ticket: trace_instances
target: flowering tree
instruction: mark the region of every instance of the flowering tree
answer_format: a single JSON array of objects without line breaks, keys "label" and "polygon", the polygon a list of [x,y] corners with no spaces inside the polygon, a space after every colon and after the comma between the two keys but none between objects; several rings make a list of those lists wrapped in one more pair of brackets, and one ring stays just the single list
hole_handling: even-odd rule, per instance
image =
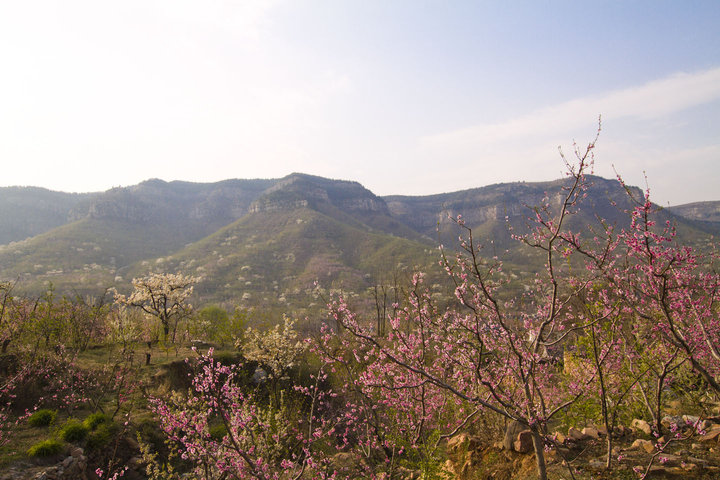
[{"label": "flowering tree", "polygon": [[[626,186],[629,198],[634,202],[634,208],[628,212],[631,221],[629,226],[616,234],[613,228],[606,228],[604,241],[595,242],[601,246],[590,247],[581,244],[577,236],[570,235],[565,237],[569,247],[580,253],[586,261],[586,266],[612,293],[613,298],[622,303],[623,313],[638,323],[635,329],[645,332],[636,344],[641,349],[654,351],[662,357],[659,366],[649,369],[658,376],[657,413],[660,405],[661,386],[670,372],[686,362],[716,393],[720,393],[720,319],[718,315],[718,302],[720,298],[720,276],[714,270],[716,255],[699,253],[688,246],[678,244],[676,230],[668,220],[663,226],[657,225],[655,206],[651,203],[648,189],[642,198],[636,198]],[[657,342],[665,343],[663,348],[655,346]]]},{"label": "flowering tree", "polygon": [[411,290],[405,306],[395,305],[387,327],[380,330],[363,325],[358,317],[341,298],[330,305],[335,326],[324,325],[319,337],[313,341],[313,350],[331,369],[339,381],[345,405],[341,429],[342,447],[354,451],[370,465],[370,471],[374,476],[392,475],[397,466],[405,462],[420,466],[426,476],[437,469],[437,452],[441,439],[453,435],[479,411],[462,399],[428,379],[423,372],[438,378],[446,377],[447,371],[438,354],[444,346],[441,325],[446,319],[438,312],[422,282],[423,274],[413,275]]},{"label": "flowering tree", "polygon": [[[514,421],[530,431],[539,479],[547,479],[544,450],[549,443],[548,422],[581,402],[592,404],[594,420],[601,420],[607,430],[607,468],[611,467],[612,431],[629,398],[641,394],[659,434],[662,393],[673,373],[690,368],[714,391],[720,394],[720,322],[718,312],[720,276],[713,272],[713,259],[678,244],[672,225],[656,226],[648,193],[635,201],[625,228],[599,223],[604,227],[591,238],[568,229],[568,222],[588,192],[594,141],[583,150],[575,148],[576,160],[566,163],[568,176],[561,193],[533,208],[533,228],[526,234],[513,236],[542,257],[545,269],[517,295],[496,258],[488,261],[461,216],[454,219],[463,231],[459,253],[452,258],[442,249],[442,264],[454,283],[456,303],[445,310],[439,309],[423,286],[423,274],[415,274],[406,302],[377,311],[377,318],[365,320],[339,296],[329,303],[331,318],[310,346],[323,365],[314,386],[294,386],[309,398],[309,411],[289,411],[275,395],[268,404],[240,385],[238,367],[220,365],[209,355],[202,357],[189,395],[152,400],[166,434],[181,446],[183,457],[193,461],[201,478],[301,478],[310,468],[315,476],[329,475],[318,460],[319,439],[327,437],[324,452],[337,448],[362,466],[365,478],[393,477],[395,465],[406,460],[423,465],[423,475],[429,474],[441,440],[457,433],[483,413],[493,413]],[[241,344],[246,358],[264,365],[277,393],[279,382],[304,349],[287,317],[284,324],[262,333],[249,328]],[[333,392],[319,388],[328,370],[342,395],[337,419],[330,415]],[[386,297],[376,290],[376,305]]]},{"label": "flowering tree", "polygon": [[582,401],[585,405],[592,404],[600,407],[599,419],[606,430],[606,469],[612,468],[613,432],[626,401],[632,392],[647,375],[649,368],[640,356],[641,352],[633,347],[637,346],[632,330],[632,323],[626,320],[633,318],[619,300],[610,297],[611,291],[597,283],[593,288],[588,290],[582,302],[572,309],[573,315],[578,321],[586,325],[571,345],[566,346],[563,372],[567,382],[583,383],[587,385],[587,394]]},{"label": "flowering tree", "polygon": [[224,365],[213,359],[211,351],[200,357],[190,390],[185,395],[175,394],[169,399],[151,398],[151,407],[157,414],[163,430],[171,440],[179,444],[181,457],[192,462],[196,477],[204,479],[225,478],[275,480],[301,478],[307,469],[313,470],[313,478],[336,478],[332,472],[326,474],[322,462],[315,453],[315,445],[333,433],[333,417],[327,417],[330,393],[321,390],[318,385],[325,377],[321,370],[312,386],[296,387],[310,399],[308,411],[304,415],[290,416],[291,412],[263,406],[252,390],[243,389],[239,381],[241,374],[239,365]]},{"label": "flowering tree", "polygon": [[161,323],[165,340],[170,338],[171,343],[174,343],[178,324],[181,320],[190,316],[192,312],[192,305],[187,301],[193,291],[193,285],[199,280],[195,277],[178,274],[160,274],[154,273],[144,277],[132,279],[132,283],[134,288],[129,297],[117,293],[115,299],[118,304],[130,306],[139,308],[147,314],[157,318]]},{"label": "flowering tree", "polygon": [[[570,333],[584,330],[589,325],[574,314],[570,307],[597,279],[599,275],[570,276],[561,272],[559,263],[571,261],[580,244],[578,236],[567,230],[566,223],[586,194],[589,183],[585,175],[592,167],[593,142],[583,151],[575,148],[576,164],[566,162],[568,179],[559,198],[551,200],[547,198],[533,210],[535,226],[529,234],[515,237],[545,258],[545,275],[538,277],[529,294],[519,299],[509,299],[503,292],[502,265],[498,262],[487,262],[480,256],[480,248],[460,217],[455,221],[467,232],[461,243],[463,252],[452,261],[443,255],[443,264],[456,285],[455,294],[462,307],[451,309],[441,315],[431,314],[422,309],[413,315],[413,323],[403,322],[401,317],[391,318],[387,342],[373,334],[342,302],[330,305],[335,323],[355,337],[364,347],[355,354],[368,352],[399,368],[408,382],[400,388],[417,395],[418,389],[437,389],[453,396],[460,402],[468,405],[469,417],[477,410],[491,411],[518,422],[531,431],[539,476],[543,480],[547,477],[544,455],[544,434],[549,420],[579,398],[592,379],[558,388],[562,371],[553,360],[552,350],[560,348],[571,339]],[[390,390],[397,387],[377,375],[367,380]]]},{"label": "flowering tree", "polygon": [[306,348],[306,344],[300,340],[298,333],[294,327],[295,321],[283,315],[283,325],[277,324],[272,329],[262,332],[251,327],[246,329],[241,338],[236,341],[237,346],[242,348],[243,355],[247,360],[256,362],[266,369],[270,382],[271,401],[275,407],[279,406],[278,386],[280,381],[296,363]]},{"label": "flowering tree", "polygon": [[0,285],[0,353],[5,353],[9,344],[21,329],[20,323],[12,314],[13,298],[12,291],[15,284],[8,282],[2,282]]},{"label": "flowering tree", "polygon": [[626,247],[623,268],[610,270],[608,275],[625,296],[628,305],[642,319],[657,326],[662,338],[671,346],[679,350],[695,372],[716,392],[720,393],[720,318],[718,314],[718,302],[720,298],[720,275],[714,272],[712,263],[708,264],[704,259],[715,260],[713,255],[704,256],[694,251],[689,247],[676,244],[676,231],[668,221],[661,229],[657,229],[653,217],[654,207],[650,201],[649,192],[642,198],[631,213],[632,225],[619,236]]}]

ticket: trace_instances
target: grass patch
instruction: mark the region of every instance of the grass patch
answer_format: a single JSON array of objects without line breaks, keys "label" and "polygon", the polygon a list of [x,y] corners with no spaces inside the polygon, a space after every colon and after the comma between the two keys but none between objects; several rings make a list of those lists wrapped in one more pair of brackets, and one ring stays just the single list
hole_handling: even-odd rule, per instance
[{"label": "grass patch", "polygon": [[61,439],[67,442],[78,442],[85,439],[89,431],[88,427],[78,420],[74,419],[69,419],[62,428],[58,432]]},{"label": "grass patch", "polygon": [[88,434],[86,444],[86,448],[91,451],[96,451],[105,448],[110,442],[114,436],[118,433],[119,429],[118,424],[109,421],[104,423],[99,424],[96,429]]},{"label": "grass patch", "polygon": [[61,453],[64,447],[60,441],[53,439],[48,439],[35,444],[28,449],[27,454],[32,457],[46,457],[54,455]]},{"label": "grass patch", "polygon": [[57,415],[57,411],[48,409],[41,409],[33,413],[28,419],[28,424],[34,427],[42,427],[51,425],[54,422]]},{"label": "grass patch", "polygon": [[100,412],[95,412],[87,417],[83,422],[83,425],[89,430],[93,431],[102,424],[107,423],[111,420],[106,415]]}]

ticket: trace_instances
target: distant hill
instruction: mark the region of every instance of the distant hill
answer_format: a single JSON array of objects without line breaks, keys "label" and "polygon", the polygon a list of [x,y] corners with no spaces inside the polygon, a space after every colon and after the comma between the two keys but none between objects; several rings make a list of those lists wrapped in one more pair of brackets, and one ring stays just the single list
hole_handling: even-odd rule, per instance
[{"label": "distant hill", "polygon": [[667,208],[670,212],[683,218],[694,224],[699,228],[711,232],[715,235],[720,235],[720,201],[708,201],[704,202],[699,202],[681,205]]},{"label": "distant hill", "polygon": [[[184,272],[202,278],[196,289],[197,301],[281,309],[292,307],[295,312],[318,300],[313,298],[314,282],[325,288],[360,293],[402,271],[405,276],[415,267],[437,272],[437,242],[454,247],[459,231],[450,218],[462,214],[488,256],[499,255],[519,272],[533,272],[542,265],[509,237],[509,226],[517,233],[525,231],[531,208],[546,199],[550,205],[558,205],[566,180],[533,183],[515,182],[429,196],[378,196],[356,182],[295,173],[281,179],[229,180],[213,183],[169,182],[153,179],[137,185],[89,194],[67,194],[34,188],[0,188],[0,228],[4,230],[4,245],[0,246],[0,279],[20,279],[20,288],[28,292],[41,292],[51,281],[59,292],[96,292],[112,285],[127,290],[131,278],[153,271]],[[628,220],[624,212],[632,207],[623,188],[615,181],[592,176],[593,185],[579,212],[568,220],[578,232],[600,227],[597,216],[623,227]],[[706,202],[664,209],[662,219],[677,225],[682,238],[703,245],[720,232],[720,202]]]},{"label": "distant hill", "polygon": [[72,211],[93,197],[93,194],[78,194],[58,192],[36,187],[0,187],[0,245],[22,240],[43,233],[72,221]]}]

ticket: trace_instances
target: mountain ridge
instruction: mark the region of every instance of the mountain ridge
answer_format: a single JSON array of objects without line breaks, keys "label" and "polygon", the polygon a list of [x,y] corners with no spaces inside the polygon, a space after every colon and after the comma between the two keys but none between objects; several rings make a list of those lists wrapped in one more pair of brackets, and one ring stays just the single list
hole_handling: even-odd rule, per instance
[{"label": "mountain ridge", "polygon": [[[492,245],[492,250],[525,270],[538,268],[510,237],[508,229],[523,229],[532,206],[546,200],[551,206],[558,202],[567,179],[544,182],[510,182],[426,196],[378,196],[358,182],[294,173],[280,179],[232,179],[210,183],[201,183],[150,179],[136,185],[87,194],[66,194],[44,190],[0,188],[0,214],[0,228],[11,240],[0,246],[0,280],[18,280],[28,291],[39,292],[51,282],[61,291],[89,292],[115,285],[126,289],[132,277],[154,271],[181,271],[203,279],[196,289],[203,300],[221,303],[242,299],[261,304],[302,305],[314,280],[325,280],[328,286],[358,292],[380,282],[387,272],[418,267],[425,269],[437,261],[435,250],[438,243],[453,245],[460,231],[451,218],[461,214],[480,239]],[[620,182],[592,176],[587,200],[569,221],[579,230],[597,224],[596,215],[622,225],[626,218],[624,211],[632,207]],[[714,201],[700,205],[663,209],[661,217],[678,225],[682,234],[701,243],[711,241],[720,231]],[[22,218],[34,220],[33,229],[23,228]],[[640,190],[630,186],[630,192],[642,199]]]}]

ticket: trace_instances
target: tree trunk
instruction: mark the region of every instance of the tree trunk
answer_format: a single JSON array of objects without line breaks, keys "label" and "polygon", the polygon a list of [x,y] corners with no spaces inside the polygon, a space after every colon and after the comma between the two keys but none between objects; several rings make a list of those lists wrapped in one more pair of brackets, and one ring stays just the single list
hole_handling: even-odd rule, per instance
[{"label": "tree trunk", "polygon": [[546,464],[544,456],[544,446],[542,437],[536,425],[532,425],[531,428],[534,450],[536,458],[536,463],[538,475],[538,480],[547,480],[547,475]]}]

